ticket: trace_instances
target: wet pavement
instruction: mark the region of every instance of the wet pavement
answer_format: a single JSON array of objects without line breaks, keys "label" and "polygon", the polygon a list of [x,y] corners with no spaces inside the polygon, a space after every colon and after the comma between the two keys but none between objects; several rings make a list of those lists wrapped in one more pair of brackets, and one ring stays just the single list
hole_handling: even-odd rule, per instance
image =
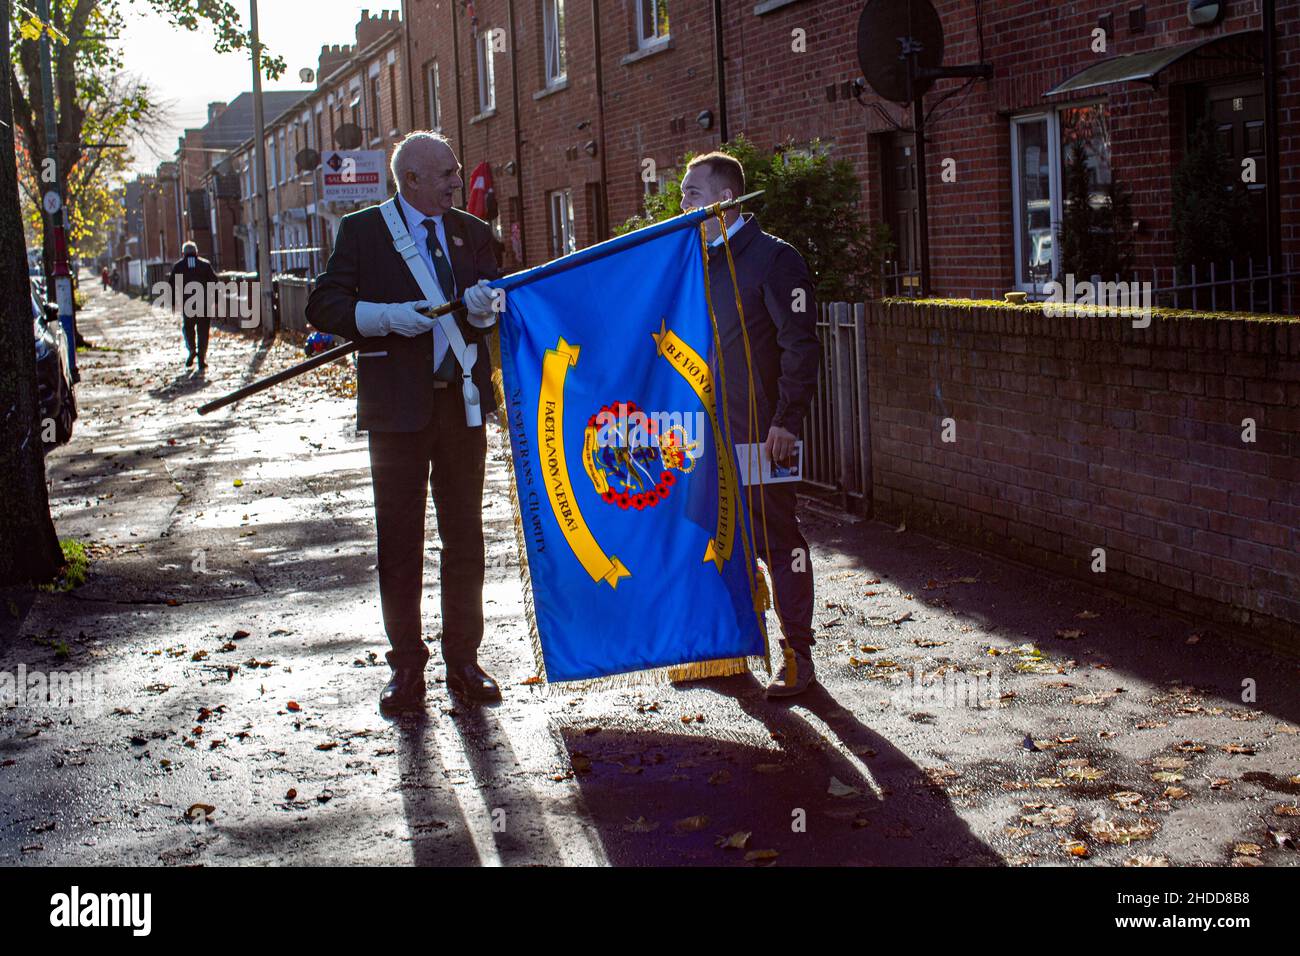
[{"label": "wet pavement", "polygon": [[[1120,865],[1296,865],[1300,860],[1300,666],[1174,616],[893,526],[854,519],[811,501],[804,512],[817,580],[818,688],[784,705],[764,700],[762,673],[693,683],[572,692],[535,686],[510,516],[504,436],[492,425],[484,509],[489,551],[483,664],[504,686],[503,704],[479,708],[451,696],[431,661],[428,715],[386,721],[375,706],[387,673],[378,605],[366,440],[355,432],[346,369],[326,369],[201,419],[198,404],[301,358],[299,347],[214,331],[207,378],[186,374],[177,322],[143,303],[93,289],[80,328],[98,348],[81,354],[80,419],[73,442],[47,459],[58,534],[86,541],[93,558],[86,584],[68,593],[12,593],[0,632],[0,674],[76,673],[88,682],[73,706],[30,700],[0,707],[0,864],[291,864]],[[438,634],[435,523],[429,511],[426,633]]]}]

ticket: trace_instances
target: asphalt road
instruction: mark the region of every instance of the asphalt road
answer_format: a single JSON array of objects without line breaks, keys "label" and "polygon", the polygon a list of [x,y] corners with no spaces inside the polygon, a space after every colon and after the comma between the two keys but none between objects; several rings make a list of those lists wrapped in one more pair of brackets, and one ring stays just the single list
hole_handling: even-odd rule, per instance
[{"label": "asphalt road", "polygon": [[[811,503],[804,515],[817,579],[818,688],[786,705],[765,701],[762,674],[691,683],[571,692],[526,684],[533,673],[507,495],[504,437],[492,427],[484,514],[490,544],[483,662],[505,689],[500,706],[474,707],[450,696],[431,661],[428,715],[386,721],[375,704],[386,677],[374,565],[374,533],[365,439],[354,431],[348,376],[329,369],[201,419],[194,408],[225,390],[298,360],[297,347],[214,332],[207,379],[187,375],[176,321],[137,301],[93,289],[80,325],[97,350],[82,353],[81,418],[73,442],[47,459],[58,533],[87,542],[94,557],[87,583],[70,593],[13,592],[0,634],[0,674],[76,672],[92,686],[73,706],[26,700],[0,708],[0,864],[323,865],[328,864],[1089,865],[1297,865],[1300,830],[1300,699],[1297,665],[1147,607],[1122,603],[1093,588]],[[430,510],[425,629],[437,635],[437,540]]]}]

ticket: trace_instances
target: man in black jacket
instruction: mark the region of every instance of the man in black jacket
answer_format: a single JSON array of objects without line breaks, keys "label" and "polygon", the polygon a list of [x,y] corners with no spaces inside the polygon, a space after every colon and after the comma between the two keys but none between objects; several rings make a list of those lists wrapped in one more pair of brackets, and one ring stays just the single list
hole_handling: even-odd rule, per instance
[{"label": "man in black jacket", "polygon": [[[358,353],[358,429],[368,431],[377,527],[380,594],[392,676],[379,701],[384,712],[422,709],[425,695],[424,668],[430,655],[422,637],[421,610],[427,492],[431,487],[442,545],[440,565],[443,654],[449,686],[474,699],[499,700],[499,687],[476,663],[484,628],[482,600],[485,561],[482,510],[486,446],[485,428],[467,426],[460,370],[442,327],[420,311],[429,305],[394,243],[379,207],[370,207],[342,218],[332,254],[309,299],[306,314],[311,326],[362,343]],[[472,373],[484,416],[495,409],[487,336],[495,303],[483,283],[498,276],[490,226],[453,206],[454,192],[462,186],[460,163],[445,139],[437,134],[417,131],[397,145],[391,160],[399,210],[417,249],[448,302],[462,297],[474,319],[461,310],[455,320],[466,342],[479,345]]]},{"label": "man in black jacket", "polygon": [[[745,344],[728,262],[716,216],[706,220],[711,297],[721,346],[727,416],[733,444],[763,443],[772,460],[781,465],[790,461],[816,387],[820,348],[815,326],[816,312],[811,277],[802,256],[789,244],[762,231],[755,218],[734,208],[724,212],[752,361],[756,422],[751,426],[749,412],[750,393]],[[751,521],[755,547],[771,574],[782,631],[783,662],[767,691],[769,698],[790,696],[806,690],[814,679],[812,658],[813,577],[808,546],[798,526],[794,483],[776,483],[753,488]],[[739,197],[746,192],[742,164],[724,153],[711,153],[693,159],[682,182],[682,207],[688,210]]]},{"label": "man in black jacket", "polygon": [[198,369],[200,375],[206,371],[206,355],[210,333],[210,317],[207,313],[210,285],[219,281],[210,261],[198,256],[196,243],[187,240],[182,246],[182,258],[173,265],[169,279],[173,296],[173,310],[182,313],[183,333],[187,351],[186,368],[193,367],[196,357],[196,332]]}]

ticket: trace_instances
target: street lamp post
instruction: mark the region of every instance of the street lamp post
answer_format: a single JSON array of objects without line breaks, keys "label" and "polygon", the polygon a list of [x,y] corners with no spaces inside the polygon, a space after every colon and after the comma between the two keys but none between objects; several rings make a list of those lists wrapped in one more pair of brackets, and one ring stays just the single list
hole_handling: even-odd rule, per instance
[{"label": "street lamp post", "polygon": [[259,211],[261,222],[261,236],[258,245],[258,267],[261,307],[261,319],[263,331],[269,334],[273,330],[270,249],[270,223],[265,148],[265,132],[261,80],[261,65],[257,0],[250,0],[250,20],[252,52],[254,116],[255,125],[254,144],[255,186],[255,208]]},{"label": "street lamp post", "polygon": [[[43,24],[39,48],[43,108],[48,167],[51,173],[51,188],[43,194],[42,203],[47,214],[52,232],[53,257],[50,277],[53,281],[60,321],[69,342],[69,362],[74,381],[79,378],[75,362],[76,336],[75,317],[65,229],[65,199],[59,187],[58,162],[58,136],[54,100],[49,28],[50,18],[48,0],[37,0],[37,13]],[[41,180],[47,180],[43,172]]]}]

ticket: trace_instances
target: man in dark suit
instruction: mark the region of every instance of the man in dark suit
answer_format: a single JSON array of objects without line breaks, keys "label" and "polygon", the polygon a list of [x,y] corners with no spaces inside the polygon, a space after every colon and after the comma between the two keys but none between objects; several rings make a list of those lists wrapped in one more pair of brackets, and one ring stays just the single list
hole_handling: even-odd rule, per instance
[{"label": "man in dark suit", "polygon": [[[802,256],[790,245],[762,231],[755,218],[732,207],[724,213],[753,366],[753,396],[757,414],[752,433],[749,414],[750,393],[744,337],[726,253],[716,216],[706,220],[711,298],[721,344],[727,417],[733,444],[762,443],[774,463],[790,464],[816,384],[820,354],[812,280]],[[794,483],[777,483],[753,489],[751,522],[755,547],[771,574],[783,635],[783,662],[767,690],[768,697],[784,697],[804,692],[815,679],[812,658],[813,575],[807,543],[798,526]],[[711,153],[693,159],[682,181],[682,207],[688,210],[739,197],[746,191],[742,164],[724,153]]]},{"label": "man in dark suit", "polygon": [[[427,490],[431,487],[442,545],[440,567],[443,653],[449,687],[477,700],[500,700],[498,684],[478,666],[477,653],[483,634],[484,543],[482,513],[486,444],[485,429],[467,425],[460,369],[441,326],[419,310],[430,305],[398,252],[378,206],[346,215],[340,222],[333,252],[308,301],[306,319],[319,330],[362,342],[357,355],[358,429],[368,431],[378,539],[378,567],[383,620],[391,648],[387,655],[393,676],[381,695],[381,711],[390,712],[423,708],[425,692],[424,668],[430,655],[422,638],[421,611]],[[448,302],[461,297],[468,308],[454,317],[466,343],[479,345],[472,373],[484,416],[495,409],[487,336],[494,304],[483,283],[498,276],[490,226],[453,206],[454,192],[462,186],[460,163],[445,139],[437,134],[417,131],[396,146],[391,163],[399,210],[416,247]]]},{"label": "man in dark suit", "polygon": [[[187,350],[186,368],[192,367],[197,356],[199,374],[206,372],[206,354],[209,342],[211,317],[206,313],[209,299],[209,285],[219,281],[210,261],[198,256],[196,243],[187,240],[182,246],[182,258],[172,266],[169,278],[173,292],[173,310],[182,314],[183,334]],[[197,283],[200,288],[191,290],[191,283]],[[115,281],[112,288],[118,288]]]}]

